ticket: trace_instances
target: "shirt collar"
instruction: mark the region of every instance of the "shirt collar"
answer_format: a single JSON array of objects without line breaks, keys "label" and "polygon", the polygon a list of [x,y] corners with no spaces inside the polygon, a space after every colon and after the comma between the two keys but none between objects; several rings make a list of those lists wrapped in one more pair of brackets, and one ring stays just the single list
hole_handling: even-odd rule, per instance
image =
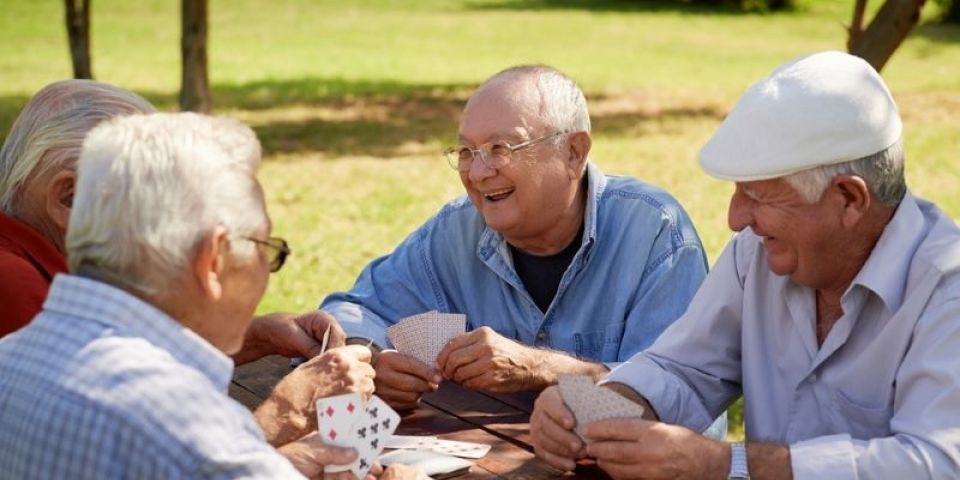
[{"label": "shirt collar", "polygon": [[66,259],[47,238],[30,226],[0,211],[0,238],[4,238],[17,247],[25,256],[29,257],[48,279],[52,279],[57,273],[63,273],[67,271]]},{"label": "shirt collar", "polygon": [[914,252],[920,244],[925,234],[923,217],[915,198],[908,191],[897,208],[895,213],[884,229],[866,262],[850,285],[860,285],[872,291],[882,299],[891,313],[899,309],[903,299],[907,276]]},{"label": "shirt collar", "polygon": [[[590,162],[588,162],[586,171],[587,179],[586,206],[584,212],[584,235],[582,242],[581,250],[578,255],[584,254],[592,248],[597,232],[597,220],[600,202],[607,183],[606,177],[601,170]],[[502,235],[485,224],[478,243],[477,254],[482,260],[498,251],[506,255],[507,249]]]},{"label": "shirt collar", "polygon": [[117,336],[139,337],[168,352],[178,361],[201,371],[219,390],[226,391],[232,376],[233,361],[204,339],[155,307],[120,289],[99,281],[72,275],[60,274],[55,277],[44,305],[44,310],[86,319],[113,327]]}]

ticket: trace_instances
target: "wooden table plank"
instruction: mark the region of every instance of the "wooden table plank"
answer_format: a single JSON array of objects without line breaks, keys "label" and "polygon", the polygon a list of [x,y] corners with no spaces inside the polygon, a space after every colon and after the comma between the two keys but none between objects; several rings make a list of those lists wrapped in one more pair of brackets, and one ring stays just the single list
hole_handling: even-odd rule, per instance
[{"label": "wooden table plank", "polygon": [[[529,416],[535,398],[533,394],[510,395],[488,394],[468,391],[453,383],[443,382],[439,391],[425,396],[421,407],[411,412],[401,412],[402,420],[397,433],[407,435],[435,435],[445,439],[471,442],[491,445],[491,451],[485,457],[476,460],[471,472],[456,478],[467,480],[485,480],[496,478],[531,480],[562,477],[576,479],[610,478],[589,462],[582,462],[576,472],[563,474],[535,457],[529,435]],[[252,410],[266,398],[280,379],[291,371],[288,359],[273,355],[236,368],[229,392],[231,396]]]},{"label": "wooden table plank", "polygon": [[469,391],[458,385],[451,382],[443,382],[438,391],[424,396],[423,402],[440,410],[486,430],[529,451],[533,451],[529,434],[529,413],[504,402],[493,396]]}]

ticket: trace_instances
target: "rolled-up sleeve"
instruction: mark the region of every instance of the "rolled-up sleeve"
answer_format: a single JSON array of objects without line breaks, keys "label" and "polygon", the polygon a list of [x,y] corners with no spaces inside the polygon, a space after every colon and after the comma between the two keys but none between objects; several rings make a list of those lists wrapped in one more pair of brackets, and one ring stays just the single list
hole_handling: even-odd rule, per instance
[{"label": "rolled-up sleeve", "polygon": [[385,329],[403,317],[435,309],[445,311],[447,307],[433,270],[429,253],[430,229],[428,224],[413,233],[391,253],[375,260],[365,267],[350,291],[334,293],[325,298],[320,308],[334,316],[348,335],[365,337],[373,340],[382,346],[391,346],[385,335]]}]

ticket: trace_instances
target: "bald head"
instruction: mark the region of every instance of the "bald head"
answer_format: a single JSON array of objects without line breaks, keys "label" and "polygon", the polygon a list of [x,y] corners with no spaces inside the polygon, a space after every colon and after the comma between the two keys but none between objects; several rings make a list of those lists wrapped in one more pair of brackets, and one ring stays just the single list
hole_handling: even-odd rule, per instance
[{"label": "bald head", "polygon": [[543,65],[524,65],[509,68],[494,75],[484,82],[471,97],[464,111],[464,118],[480,104],[492,106],[498,105],[502,108],[508,107],[511,111],[519,114],[528,122],[537,122],[546,126],[548,130],[553,130],[569,132],[576,131],[590,131],[590,120],[585,97],[581,89],[570,77],[551,67]]}]

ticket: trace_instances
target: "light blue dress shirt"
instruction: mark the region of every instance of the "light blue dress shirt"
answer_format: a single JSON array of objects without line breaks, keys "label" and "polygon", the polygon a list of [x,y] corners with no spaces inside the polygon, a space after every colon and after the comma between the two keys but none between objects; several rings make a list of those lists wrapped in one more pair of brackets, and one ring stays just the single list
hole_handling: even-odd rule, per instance
[{"label": "light blue dress shirt", "polygon": [[23,479],[144,479],[197,478],[209,479],[302,478],[292,465],[268,444],[250,412],[225,394],[234,368],[232,360],[191,331],[148,304],[107,284],[75,276],[59,275],[54,279],[42,312],[27,327],[0,340],[0,478]]},{"label": "light blue dress shirt", "polygon": [[349,335],[364,336],[388,347],[385,328],[407,316],[431,310],[467,314],[468,330],[487,325],[502,335],[529,345],[552,348],[589,360],[611,363],[623,361],[649,345],[684,311],[708,271],[704,251],[692,223],[680,205],[666,192],[628,177],[604,176],[596,166],[588,164],[588,182],[583,242],[561,280],[555,297],[545,314],[537,307],[514,269],[509,248],[503,237],[485,224],[483,218],[466,195],[450,202],[388,255],[375,260],[364,269],[351,291],[329,295],[320,306],[339,321]]},{"label": "light blue dress shirt", "polygon": [[732,239],[686,312],[651,347],[614,370],[605,380],[625,383],[646,397],[663,421],[700,429],[742,394],[744,398],[747,439],[789,444],[794,479],[919,479],[960,477],[960,228],[932,204],[906,194],[866,262],[842,298],[843,314],[820,347],[815,336],[815,292],[770,271],[762,241],[748,229]]}]

